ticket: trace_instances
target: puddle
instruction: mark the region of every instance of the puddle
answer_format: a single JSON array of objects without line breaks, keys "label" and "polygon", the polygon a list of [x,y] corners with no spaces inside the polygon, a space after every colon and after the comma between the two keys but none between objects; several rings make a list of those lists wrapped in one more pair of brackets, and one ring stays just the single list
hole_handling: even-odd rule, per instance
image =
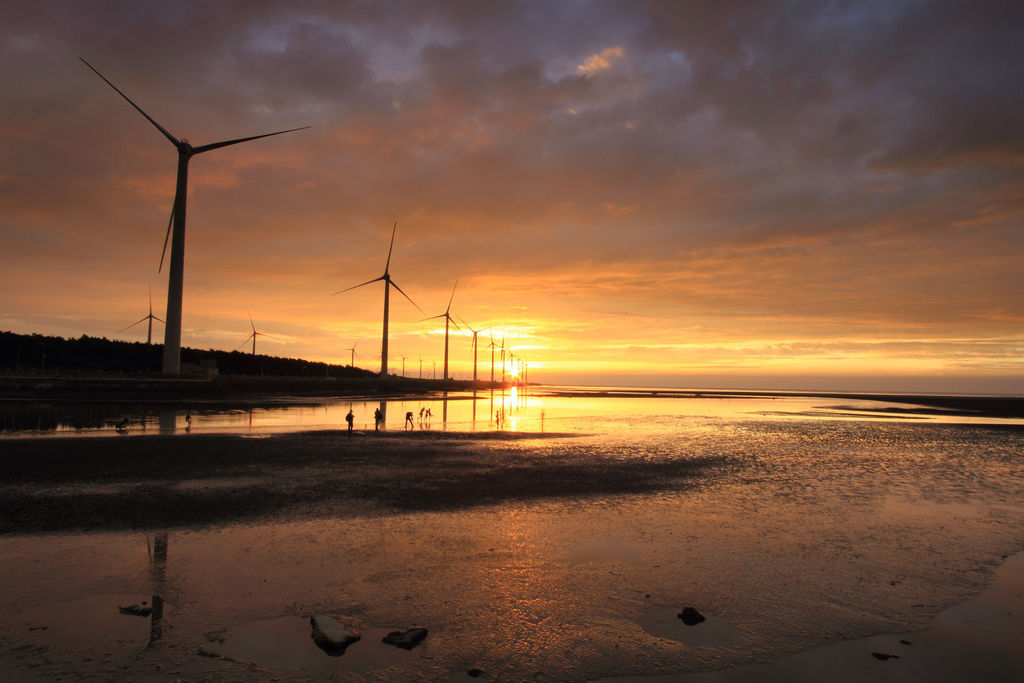
[{"label": "puddle", "polygon": [[[58,645],[62,648],[76,649],[121,650],[127,647],[133,650],[141,650],[161,636],[161,618],[167,614],[168,605],[156,598],[160,605],[154,610],[154,596],[137,594],[102,594],[72,601],[39,606],[25,611],[21,616],[27,634],[39,645]],[[124,614],[119,608],[137,605],[139,614]]]},{"label": "puddle", "polygon": [[362,638],[348,647],[341,656],[330,655],[318,647],[311,637],[312,630],[309,618],[291,616],[251,622],[226,632],[223,643],[212,642],[204,649],[234,660],[252,663],[262,667],[282,671],[300,669],[315,674],[348,673],[364,673],[410,662],[410,660],[429,659],[431,634],[421,644],[409,651],[381,642],[385,635],[394,629],[365,627],[359,629]]},{"label": "puddle", "polygon": [[742,632],[725,620],[710,614],[704,613],[705,621],[693,626],[688,626],[677,616],[680,610],[675,608],[654,608],[645,612],[637,622],[645,631],[653,635],[696,647],[733,648],[742,644]]}]

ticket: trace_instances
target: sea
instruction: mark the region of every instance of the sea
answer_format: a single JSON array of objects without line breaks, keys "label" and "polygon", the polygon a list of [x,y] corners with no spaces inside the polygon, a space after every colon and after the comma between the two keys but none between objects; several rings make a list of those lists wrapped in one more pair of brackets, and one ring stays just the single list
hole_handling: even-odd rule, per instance
[{"label": "sea", "polygon": [[[657,467],[693,458],[703,463],[683,485],[573,495],[572,486],[428,511],[370,508],[337,515],[311,513],[179,528],[0,534],[0,676],[7,680],[142,678],[412,680],[488,679],[589,681],[620,676],[678,675],[769,661],[844,640],[923,629],[943,610],[982,592],[1007,558],[1024,550],[1024,421],[945,412],[874,398],[602,387],[546,387],[398,399],[288,400],[262,405],[6,405],[1,440],[77,436],[135,440],[142,449],[152,434],[187,439],[206,434],[232,434],[244,441],[289,433],[344,430],[351,410],[356,431],[373,432],[375,409],[385,414],[380,428],[396,438],[404,431],[450,433],[481,462],[508,459],[510,468],[524,452],[573,467],[618,464]],[[341,655],[323,652],[310,638],[310,615],[331,613],[363,636]],[[428,638],[409,651],[381,643],[388,631],[426,627]],[[678,617],[683,607],[695,607],[706,619],[692,628]]]}]

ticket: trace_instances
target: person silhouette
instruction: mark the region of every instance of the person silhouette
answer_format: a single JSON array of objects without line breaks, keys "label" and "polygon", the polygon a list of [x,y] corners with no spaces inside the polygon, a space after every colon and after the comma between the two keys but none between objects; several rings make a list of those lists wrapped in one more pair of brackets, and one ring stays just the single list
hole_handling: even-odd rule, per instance
[{"label": "person silhouette", "polygon": [[405,426],[409,429],[414,429],[413,415],[413,411],[407,411],[405,418]]},{"label": "person silhouette", "polygon": [[378,407],[374,412],[375,431],[379,431],[380,426],[383,416],[381,411]]},{"label": "person silhouette", "polygon": [[351,434],[353,430],[354,420],[354,414],[351,408],[345,418],[348,426],[348,433]]}]

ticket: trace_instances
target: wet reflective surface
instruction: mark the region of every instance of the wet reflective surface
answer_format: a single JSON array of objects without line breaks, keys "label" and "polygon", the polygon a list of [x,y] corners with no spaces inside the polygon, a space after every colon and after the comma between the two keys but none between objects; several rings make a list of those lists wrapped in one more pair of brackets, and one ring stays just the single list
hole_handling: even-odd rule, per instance
[{"label": "wet reflective surface", "polygon": [[[982,590],[1006,555],[1024,549],[1024,433],[1018,427],[944,423],[939,420],[833,415],[839,402],[819,399],[623,399],[530,397],[525,408],[505,406],[504,429],[538,433],[538,439],[470,438],[430,443],[448,459],[425,461],[422,469],[359,471],[361,485],[383,481],[381,491],[329,507],[322,500],[232,522],[88,533],[8,534],[0,538],[4,580],[0,603],[0,671],[7,679],[77,672],[96,678],[306,679],[335,675],[377,680],[462,679],[476,667],[490,680],[589,680],[604,677],[698,671],[771,659],[848,638],[920,629],[940,611]],[[297,486],[299,481],[355,476],[353,460],[303,464],[302,471],[240,472],[234,486]],[[336,614],[355,623],[364,636],[340,657],[329,657],[309,640],[309,615]],[[416,626],[430,630],[426,642],[409,652],[379,643],[384,632]],[[405,436],[377,442],[368,434],[365,447],[415,456],[429,441]],[[447,430],[471,432],[472,402],[449,399]],[[439,402],[388,405],[387,429],[400,432],[405,412],[431,404],[435,418],[445,410]],[[636,473],[692,461],[700,466],[663,470],[672,473],[668,485]],[[674,615],[691,605],[708,617],[705,623],[689,628]],[[121,606],[158,603],[163,607],[145,616],[121,613]],[[476,429],[490,434],[489,406],[478,400]],[[203,436],[201,416],[194,414],[191,433],[179,432],[182,444]],[[184,491],[207,487],[209,479],[185,480],[166,485]],[[637,485],[624,493],[601,479],[635,477]],[[308,423],[330,423],[335,414],[314,408]]]},{"label": "wet reflective surface", "polygon": [[475,430],[547,431],[592,429],[584,422],[594,421],[599,426],[625,417],[664,416],[734,419],[743,418],[895,421],[964,424],[1024,424],[1024,419],[993,418],[982,415],[967,416],[892,401],[796,396],[721,395],[703,396],[699,391],[682,398],[664,390],[634,390],[633,396],[617,389],[606,391],[559,387],[536,387],[526,390],[464,392],[382,401],[378,399],[279,399],[271,403],[236,405],[225,403],[119,403],[96,401],[0,401],[0,437],[138,435],[201,433],[265,434],[346,428],[346,413],[353,411],[355,430],[374,430],[374,410],[383,412],[382,430]]}]

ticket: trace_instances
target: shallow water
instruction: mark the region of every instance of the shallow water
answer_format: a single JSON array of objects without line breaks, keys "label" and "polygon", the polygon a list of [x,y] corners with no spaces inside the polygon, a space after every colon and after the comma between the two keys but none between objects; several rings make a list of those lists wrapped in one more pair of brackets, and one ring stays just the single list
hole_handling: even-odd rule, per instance
[{"label": "shallow water", "polygon": [[[944,420],[835,415],[836,401],[817,399],[623,399],[535,397],[522,406],[506,404],[504,429],[559,432],[562,438],[478,441],[470,447],[482,458],[510,458],[523,451],[579,463],[632,462],[662,463],[701,457],[707,462],[693,477],[648,492],[508,498],[470,507],[404,512],[368,501],[362,508],[264,518],[244,524],[121,533],[0,536],[3,588],[0,594],[0,672],[5,678],[77,672],[93,677],[313,678],[333,675],[398,680],[461,678],[477,667],[491,680],[586,680],[609,676],[697,671],[775,658],[842,639],[919,629],[943,609],[980,591],[1006,556],[1024,548],[1024,433],[1019,427],[951,424]],[[330,657],[309,641],[308,617],[319,612],[345,616],[365,635],[341,657]],[[408,652],[379,643],[381,633],[415,626],[430,630],[424,644]],[[449,401],[447,430],[473,426],[470,401]],[[162,600],[160,618],[121,614],[118,607]],[[689,628],[674,616],[687,605],[708,616],[706,623]],[[388,410],[389,428],[422,402]],[[305,424],[329,424],[334,417],[325,412]],[[202,432],[200,417],[193,416],[193,433]]]},{"label": "shallow water", "polygon": [[[160,434],[209,433],[258,435],[346,428],[346,413],[353,411],[355,430],[374,430],[374,411],[380,409],[385,416],[381,428],[393,430],[514,431],[536,432],[565,430],[605,432],[620,421],[665,417],[680,419],[697,418],[734,420],[755,417],[772,420],[848,420],[976,424],[1024,424],[1024,420],[950,414],[899,403],[864,399],[793,396],[730,395],[674,397],[658,390],[636,391],[637,396],[607,395],[594,391],[565,395],[562,387],[540,387],[529,390],[463,392],[383,401],[366,399],[281,399],[271,403],[243,406],[215,403],[114,403],[98,401],[0,402],[0,438],[52,436],[140,436]],[[406,423],[406,413],[412,413],[412,423]]]}]

